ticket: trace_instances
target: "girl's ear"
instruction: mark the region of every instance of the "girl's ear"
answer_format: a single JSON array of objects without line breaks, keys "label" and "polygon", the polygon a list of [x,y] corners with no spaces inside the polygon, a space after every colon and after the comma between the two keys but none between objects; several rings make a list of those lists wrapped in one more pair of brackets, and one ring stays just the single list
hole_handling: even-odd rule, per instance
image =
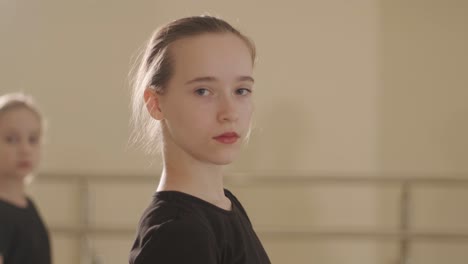
[{"label": "girl's ear", "polygon": [[155,119],[160,121],[164,119],[164,116],[161,110],[160,105],[160,96],[154,89],[148,88],[144,90],[144,96],[145,104],[150,115]]}]

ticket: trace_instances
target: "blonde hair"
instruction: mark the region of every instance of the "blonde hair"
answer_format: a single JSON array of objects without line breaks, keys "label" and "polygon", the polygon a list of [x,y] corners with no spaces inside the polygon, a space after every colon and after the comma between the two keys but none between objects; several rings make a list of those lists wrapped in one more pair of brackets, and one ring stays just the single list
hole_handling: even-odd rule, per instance
[{"label": "blonde hair", "polygon": [[33,98],[29,95],[22,93],[8,93],[10,94],[5,94],[0,96],[0,114],[2,114],[16,108],[25,108],[29,110],[35,114],[39,119],[41,122],[41,126],[43,120],[42,115]]},{"label": "blonde hair", "polygon": [[245,42],[251,52],[252,63],[254,63],[256,55],[255,45],[250,39],[241,33],[227,22],[216,17],[203,15],[187,17],[176,20],[156,30],[147,44],[146,49],[140,56],[139,66],[135,69],[132,87],[132,100],[131,104],[132,112],[132,117],[131,122],[133,129],[131,137],[131,143],[140,146],[149,153],[157,152],[160,148],[161,136],[161,130],[159,121],[152,119],[147,110],[143,95],[146,89],[152,89],[157,93],[162,94],[165,92],[166,86],[173,74],[173,62],[169,52],[170,44],[185,37],[196,36],[207,33],[231,33],[237,36]]}]

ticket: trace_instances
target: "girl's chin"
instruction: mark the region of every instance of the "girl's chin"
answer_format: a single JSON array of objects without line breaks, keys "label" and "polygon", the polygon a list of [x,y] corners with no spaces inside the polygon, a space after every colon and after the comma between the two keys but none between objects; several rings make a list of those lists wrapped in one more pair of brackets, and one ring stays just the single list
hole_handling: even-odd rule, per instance
[{"label": "girl's chin", "polygon": [[211,164],[212,163],[216,165],[229,165],[234,162],[237,155],[234,156],[220,157],[219,156],[215,159],[211,160]]},{"label": "girl's chin", "polygon": [[213,164],[221,166],[225,166],[229,165],[234,161],[216,161],[218,162],[213,162]]},{"label": "girl's chin", "polygon": [[21,179],[25,179],[26,178],[32,174],[32,170],[28,169],[26,170],[21,170],[17,171],[16,176],[17,177]]}]

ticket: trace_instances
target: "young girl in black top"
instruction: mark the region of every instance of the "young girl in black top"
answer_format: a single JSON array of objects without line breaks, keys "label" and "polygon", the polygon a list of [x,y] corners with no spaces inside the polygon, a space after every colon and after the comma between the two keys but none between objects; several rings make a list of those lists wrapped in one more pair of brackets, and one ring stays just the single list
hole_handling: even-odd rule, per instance
[{"label": "young girl in black top", "polygon": [[148,44],[135,77],[133,100],[135,139],[150,149],[160,149],[163,157],[163,170],[154,198],[142,216],[130,257],[130,264],[183,263],[218,264],[224,263],[253,264],[271,263],[249,220],[245,211],[234,195],[223,187],[223,168],[234,160],[249,133],[253,108],[252,97],[254,80],[252,76],[255,57],[254,43],[225,21],[211,16],[198,16],[179,19],[164,26],[155,32]]},{"label": "young girl in black top", "polygon": [[31,199],[25,195],[25,178],[37,168],[40,154],[42,133],[42,120],[41,115],[30,97],[20,94],[7,94],[0,97],[0,264],[50,264],[50,249],[47,229],[43,223],[40,216]]}]

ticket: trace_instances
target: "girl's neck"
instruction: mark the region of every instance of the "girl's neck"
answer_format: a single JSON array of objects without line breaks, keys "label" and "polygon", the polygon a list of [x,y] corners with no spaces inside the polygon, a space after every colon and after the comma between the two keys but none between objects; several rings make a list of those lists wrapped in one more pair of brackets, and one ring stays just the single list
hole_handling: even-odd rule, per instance
[{"label": "girl's neck", "polygon": [[157,191],[178,191],[186,193],[204,200],[224,209],[229,210],[231,206],[229,199],[224,195],[223,172],[223,166],[219,165],[209,164],[195,159],[187,153],[178,153],[175,155],[165,152],[163,160],[164,166]]},{"label": "girl's neck", "polygon": [[22,180],[18,179],[12,179],[4,177],[0,177],[0,199],[22,208],[26,207],[28,203],[26,197],[24,184]]}]

